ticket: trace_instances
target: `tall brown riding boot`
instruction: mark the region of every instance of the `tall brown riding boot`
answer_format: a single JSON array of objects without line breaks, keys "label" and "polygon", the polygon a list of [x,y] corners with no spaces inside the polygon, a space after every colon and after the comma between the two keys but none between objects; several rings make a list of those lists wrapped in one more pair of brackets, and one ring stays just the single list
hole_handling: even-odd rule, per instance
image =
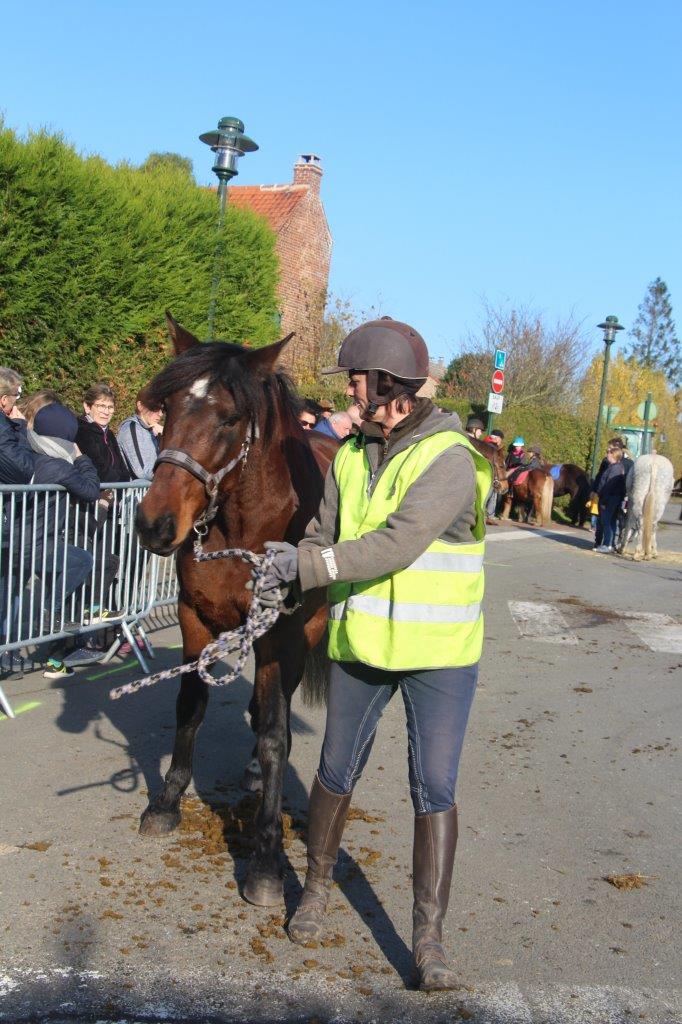
[{"label": "tall brown riding boot", "polygon": [[298,907],[289,924],[288,933],[293,942],[302,944],[319,939],[323,933],[323,923],[332,882],[332,874],[351,801],[352,794],[338,795],[328,790],[316,775],[311,792],[309,804],[307,853],[308,867],[303,893]]},{"label": "tall brown riding boot", "polygon": [[459,987],[456,975],[449,967],[441,944],[443,923],[448,905],[457,836],[457,808],[454,806],[447,811],[415,817],[413,856],[413,956],[416,979],[422,992],[445,990]]}]

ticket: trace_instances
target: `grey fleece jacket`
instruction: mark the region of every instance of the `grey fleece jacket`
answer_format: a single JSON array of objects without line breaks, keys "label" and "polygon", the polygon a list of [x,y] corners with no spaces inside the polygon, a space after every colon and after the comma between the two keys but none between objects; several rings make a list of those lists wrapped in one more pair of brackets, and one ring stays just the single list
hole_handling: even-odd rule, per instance
[{"label": "grey fleece jacket", "polygon": [[[332,464],[326,478],[324,495],[316,518],[311,521],[298,548],[298,577],[303,591],[337,582],[356,582],[378,578],[404,568],[414,562],[437,538],[452,543],[473,542],[472,529],[475,523],[475,472],[473,460],[468,450],[460,445],[454,445],[438,456],[408,490],[399,508],[387,518],[386,526],[368,533],[360,538],[337,543],[338,531],[339,491]],[[365,424],[366,449],[371,471],[367,484],[373,490],[392,457],[425,437],[445,430],[462,434],[461,422],[456,414],[442,413],[424,399],[416,411],[405,422],[406,429],[395,428],[387,440],[375,425]]]}]

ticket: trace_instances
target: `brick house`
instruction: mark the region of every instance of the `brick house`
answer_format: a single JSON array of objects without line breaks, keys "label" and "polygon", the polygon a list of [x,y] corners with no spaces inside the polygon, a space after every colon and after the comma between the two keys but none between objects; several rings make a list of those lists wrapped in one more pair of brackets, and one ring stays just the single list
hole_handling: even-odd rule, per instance
[{"label": "brick house", "polygon": [[320,186],[323,173],[320,158],[311,153],[299,157],[294,167],[293,183],[283,185],[229,186],[229,205],[250,209],[265,218],[276,235],[276,249],[280,266],[279,292],[282,336],[294,330],[296,336],[288,348],[285,360],[290,370],[298,376],[315,368],[318,362],[330,266],[332,239],[320,195]]}]

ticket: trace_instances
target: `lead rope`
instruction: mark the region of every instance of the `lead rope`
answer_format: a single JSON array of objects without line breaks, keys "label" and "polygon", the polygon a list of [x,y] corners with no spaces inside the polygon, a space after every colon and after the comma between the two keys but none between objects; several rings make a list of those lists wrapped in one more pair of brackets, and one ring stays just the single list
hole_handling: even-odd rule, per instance
[{"label": "lead rope", "polygon": [[[243,625],[233,630],[220,633],[216,639],[205,646],[197,660],[144,677],[111,690],[109,696],[113,700],[135,693],[141,689],[186,673],[197,671],[202,680],[210,686],[226,686],[241,675],[254,642],[272,627],[281,613],[289,614],[296,609],[284,609],[282,605],[284,597],[277,607],[261,607],[261,595],[266,575],[277,553],[271,550],[262,555],[243,549],[237,548],[205,553],[201,543],[202,535],[198,529],[194,547],[194,557],[196,561],[209,561],[229,557],[239,558],[255,567],[253,595],[247,618]],[[209,672],[210,667],[227,655],[236,651],[240,652],[233,669],[221,677],[215,678]]]}]

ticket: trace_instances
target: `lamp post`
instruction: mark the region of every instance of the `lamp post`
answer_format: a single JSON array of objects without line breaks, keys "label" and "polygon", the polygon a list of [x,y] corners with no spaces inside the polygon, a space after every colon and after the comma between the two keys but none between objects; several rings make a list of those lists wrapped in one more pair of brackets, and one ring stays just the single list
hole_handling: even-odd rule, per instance
[{"label": "lamp post", "polygon": [[596,424],[594,447],[591,465],[591,478],[595,478],[598,454],[600,449],[600,440],[602,416],[606,392],[610,354],[610,348],[616,337],[617,332],[624,329],[619,323],[617,316],[606,316],[605,321],[597,326],[604,331],[604,340],[605,348],[602,378]]},{"label": "lamp post", "polygon": [[218,289],[220,284],[223,247],[223,229],[227,200],[227,187],[230,180],[238,174],[237,166],[239,158],[245,153],[258,150],[258,145],[244,134],[244,123],[236,117],[222,117],[219,122],[217,129],[200,135],[200,141],[208,145],[216,155],[212,169],[219,179],[218,192],[219,212],[213,274],[208,315],[208,340],[212,341]]}]

